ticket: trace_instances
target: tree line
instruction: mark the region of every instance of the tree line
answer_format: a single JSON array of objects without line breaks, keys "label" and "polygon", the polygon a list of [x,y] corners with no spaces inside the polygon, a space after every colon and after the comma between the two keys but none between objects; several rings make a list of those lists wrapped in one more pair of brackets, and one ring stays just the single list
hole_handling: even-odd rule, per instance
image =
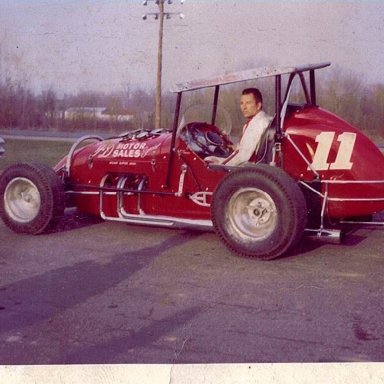
[{"label": "tree line", "polygon": [[[127,85],[123,91],[106,94],[95,92],[83,92],[76,95],[69,95],[59,98],[53,89],[49,89],[37,94],[23,85],[8,78],[0,82],[0,128],[9,130],[16,129],[33,129],[62,131],[113,132],[119,133],[123,130],[148,129],[154,126],[154,113],[155,95],[154,91],[146,91],[142,89],[130,89]],[[343,118],[369,136],[377,137],[383,135],[384,97],[384,84],[365,84],[362,78],[337,71],[330,76],[324,76],[317,82],[318,98],[319,105]],[[220,103],[231,113],[235,126],[241,126],[241,116],[238,106],[238,95],[241,90],[238,86],[234,86],[221,93]],[[164,94],[162,105],[162,119],[163,127],[172,128],[175,99],[174,94]],[[110,118],[101,120],[79,112],[75,117],[68,119],[65,112],[72,108],[97,108],[103,107],[105,113]],[[186,95],[187,100],[183,105],[190,103],[202,103],[209,100],[208,91],[204,91],[196,96]],[[272,110],[273,106],[273,83],[263,88],[267,106]],[[120,120],[117,116],[130,116],[130,119]]]}]

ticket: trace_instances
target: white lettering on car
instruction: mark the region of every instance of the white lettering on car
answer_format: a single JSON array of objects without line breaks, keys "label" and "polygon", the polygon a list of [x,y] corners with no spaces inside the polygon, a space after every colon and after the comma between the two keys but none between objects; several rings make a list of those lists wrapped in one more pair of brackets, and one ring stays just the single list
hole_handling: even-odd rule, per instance
[{"label": "white lettering on car", "polygon": [[110,157],[115,158],[142,158],[146,156],[150,152],[151,148],[148,149],[146,143],[134,142],[129,143],[120,143],[116,145],[111,144],[109,145],[103,145],[98,148],[91,157],[106,158]]},{"label": "white lettering on car", "polygon": [[92,156],[94,159],[94,157],[105,158],[109,157],[112,153],[114,149],[114,145],[104,145],[102,146],[101,146],[96,150]]},{"label": "white lettering on car", "polygon": [[[329,163],[328,159],[335,136],[335,132],[322,132],[316,136],[316,141],[318,144],[312,160],[312,166],[315,170],[319,171],[331,169],[332,170],[344,170],[352,169],[353,164],[351,160],[352,155],[356,139],[356,134],[351,132],[345,132],[337,136],[337,141],[340,143],[337,152],[336,158],[333,163]],[[311,170],[309,166],[307,170]]]},{"label": "white lettering on car", "polygon": [[116,149],[112,154],[112,157],[134,158],[139,158],[141,155],[141,150],[137,149],[119,149],[121,150]]}]

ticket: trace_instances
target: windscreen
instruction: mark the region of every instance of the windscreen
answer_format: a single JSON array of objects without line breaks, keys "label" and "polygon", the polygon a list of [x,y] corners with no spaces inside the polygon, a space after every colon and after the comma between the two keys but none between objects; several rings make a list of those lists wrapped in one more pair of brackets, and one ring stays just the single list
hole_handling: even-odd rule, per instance
[{"label": "windscreen", "polygon": [[[198,122],[203,123],[212,124],[213,106],[208,104],[194,104],[196,105],[191,105],[185,109],[180,120],[178,130],[178,134],[188,124],[194,122]],[[229,136],[232,130],[232,120],[230,115],[225,109],[221,107],[217,107],[215,120],[213,123],[221,132]]]}]

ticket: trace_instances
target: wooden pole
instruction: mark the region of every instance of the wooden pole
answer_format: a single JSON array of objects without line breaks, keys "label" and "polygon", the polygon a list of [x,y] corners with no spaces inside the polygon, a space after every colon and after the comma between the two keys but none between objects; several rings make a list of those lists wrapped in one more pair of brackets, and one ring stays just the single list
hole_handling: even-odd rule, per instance
[{"label": "wooden pole", "polygon": [[155,107],[155,128],[161,128],[161,104],[162,82],[162,61],[163,39],[163,35],[164,13],[164,0],[160,0],[158,5],[159,7],[159,25],[158,48],[157,72],[156,92]]}]

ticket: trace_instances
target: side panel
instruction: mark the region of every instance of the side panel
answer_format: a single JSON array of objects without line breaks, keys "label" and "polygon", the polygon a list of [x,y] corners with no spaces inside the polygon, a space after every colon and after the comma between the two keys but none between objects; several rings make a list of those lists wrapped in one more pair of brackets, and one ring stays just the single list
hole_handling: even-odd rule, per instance
[{"label": "side panel", "polygon": [[[206,163],[189,149],[183,141],[179,140],[177,149],[174,155],[169,185],[165,185],[170,153],[170,144],[171,136],[167,134],[145,140],[129,140],[123,141],[119,139],[105,141],[87,146],[74,154],[70,171],[70,178],[75,192],[75,203],[79,210],[92,214],[99,215],[101,210],[106,217],[117,218],[125,214],[165,216],[190,219],[210,220],[210,198],[215,187],[224,174],[220,172],[209,170]],[[116,188],[134,191],[132,192],[116,192]],[[103,190],[100,194],[100,186]]]},{"label": "side panel", "polygon": [[340,218],[367,215],[384,209],[384,156],[374,143],[359,131],[338,117],[319,108],[308,108],[298,109],[290,114],[286,120],[284,129],[289,138],[284,138],[282,148],[284,168],[293,178],[307,182],[311,182],[318,176],[321,181],[321,192],[328,195],[327,213],[330,218]]}]

